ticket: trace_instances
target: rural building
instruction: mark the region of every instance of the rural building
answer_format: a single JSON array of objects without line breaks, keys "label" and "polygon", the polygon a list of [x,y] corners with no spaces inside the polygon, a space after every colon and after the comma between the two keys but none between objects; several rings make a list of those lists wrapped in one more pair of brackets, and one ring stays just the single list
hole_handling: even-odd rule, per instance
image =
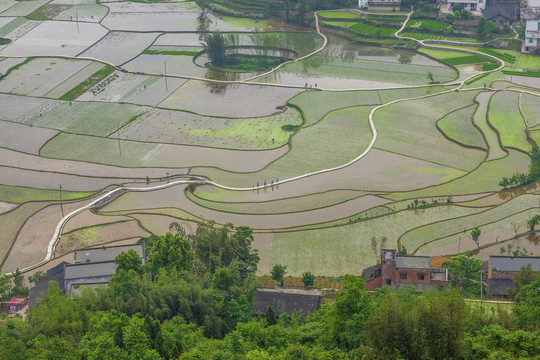
[{"label": "rural building", "polygon": [[401,0],[368,0],[367,5],[369,11],[401,11]]},{"label": "rural building", "polygon": [[463,9],[469,11],[482,11],[485,9],[486,5],[486,0],[448,0],[448,5],[449,9],[453,9],[454,6],[459,4],[462,8]]},{"label": "rural building", "polygon": [[304,317],[313,312],[319,309],[323,298],[320,290],[315,289],[309,290],[294,288],[287,288],[278,287],[274,288],[261,288],[257,289],[253,310],[254,315],[264,314],[269,306],[273,308],[277,317],[284,313],[290,316],[294,311],[301,312]]},{"label": "rural building", "polygon": [[34,286],[29,290],[29,297],[28,304],[30,308],[36,304],[38,299],[42,297],[41,294],[48,294],[48,286],[50,281],[54,281],[58,283],[61,291],[64,291],[64,281],[63,283],[64,266],[69,263],[64,261],[59,264],[48,270],[45,277],[36,282]]},{"label": "rural building", "polygon": [[358,7],[359,9],[363,9],[367,7],[368,5],[368,0],[358,0]]},{"label": "rural building", "polygon": [[[365,289],[372,289],[379,288],[386,285],[395,290],[405,285],[412,285],[416,287],[418,291],[424,291],[432,289],[441,289],[447,285],[449,278],[447,269],[433,267],[431,257],[427,256],[398,255],[396,250],[383,249],[381,253],[381,260],[379,264],[368,268],[363,271],[362,276],[366,282]],[[433,260],[440,264],[442,259],[436,256]]]},{"label": "rural building", "polygon": [[540,257],[524,256],[503,256],[499,255],[495,256],[490,256],[487,263],[487,285],[486,294],[491,298],[509,297],[508,291],[514,288],[513,281],[516,275],[520,272],[521,268],[530,264],[534,273],[537,274],[540,270]]},{"label": "rural building", "polygon": [[74,263],[63,262],[48,270],[46,276],[35,284],[30,290],[29,297],[29,307],[35,306],[42,293],[47,294],[49,281],[56,281],[59,285],[61,291],[69,293],[68,295],[79,290],[81,285],[91,286],[108,284],[108,283],[116,271],[116,264],[114,259],[122,252],[133,250],[138,253],[144,264],[144,253],[142,245],[138,244],[131,245],[103,246],[78,250],[74,252]]},{"label": "rural building", "polygon": [[483,13],[484,16],[487,20],[495,22],[498,26],[508,25],[520,19],[520,3],[517,1],[497,1],[493,0],[489,1]]},{"label": "rural building", "polygon": [[527,2],[527,6],[524,6],[520,8],[520,16],[521,20],[536,20],[540,18],[540,0],[528,0]]},{"label": "rural building", "polygon": [[524,48],[525,52],[534,52],[538,51],[539,47],[538,41],[540,38],[540,32],[539,25],[540,21],[536,20],[527,20],[526,24],[525,37]]}]

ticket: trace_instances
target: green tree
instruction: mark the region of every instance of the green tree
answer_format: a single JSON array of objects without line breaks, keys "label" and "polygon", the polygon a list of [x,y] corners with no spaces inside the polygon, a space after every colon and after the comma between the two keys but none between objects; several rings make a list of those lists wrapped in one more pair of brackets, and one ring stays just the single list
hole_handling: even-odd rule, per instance
[{"label": "green tree", "polygon": [[265,313],[265,318],[269,326],[270,325],[274,325],[277,323],[276,318],[275,312],[273,307],[272,306],[268,306]]},{"label": "green tree", "polygon": [[473,240],[479,248],[479,237],[481,234],[481,230],[477,227],[475,227],[471,232],[471,236]]},{"label": "green tree", "polygon": [[519,272],[515,276],[513,280],[514,288],[512,294],[511,292],[512,297],[519,297],[519,293],[522,287],[529,284],[535,280],[534,272],[533,272],[531,263],[521,267]]},{"label": "green tree", "polygon": [[373,309],[373,298],[371,294],[364,289],[365,282],[362,278],[358,278],[351,275],[344,275],[344,289],[347,291],[338,292],[335,303],[326,314],[325,318],[326,322],[326,326],[323,339],[328,346],[348,350],[356,348],[365,343],[367,339],[367,331],[366,322]]},{"label": "green tree", "polygon": [[193,254],[189,242],[178,234],[174,235],[168,232],[163,236],[159,237],[152,245],[148,258],[148,266],[154,275],[159,273],[159,269],[162,268],[169,270],[174,268],[179,272],[184,271],[189,269],[193,260]]},{"label": "green tree", "polygon": [[30,331],[31,338],[38,334],[42,334],[48,337],[60,336],[73,343],[78,342],[84,334],[88,326],[88,316],[85,310],[75,300],[67,299],[66,295],[60,290],[58,283],[54,281],[49,281],[48,294],[42,294],[42,297],[29,313],[27,318]]},{"label": "green tree", "polygon": [[12,292],[12,280],[10,275],[5,274],[1,273],[1,269],[0,272],[0,301],[4,301],[9,300],[10,297]]},{"label": "green tree", "polygon": [[140,276],[142,276],[143,273],[142,260],[138,253],[135,250],[131,249],[126,252],[122,252],[116,256],[115,261],[117,265],[116,272],[122,270],[128,272],[131,270]]},{"label": "green tree", "polygon": [[531,232],[535,230],[535,226],[539,224],[540,222],[540,215],[534,215],[532,218],[527,221],[527,225],[529,226]]},{"label": "green tree", "polygon": [[275,264],[272,268],[270,273],[273,280],[280,282],[280,285],[283,286],[283,278],[286,273],[286,270],[287,266],[284,266],[280,264]]},{"label": "green tree", "polygon": [[[470,256],[466,255],[460,255],[452,258],[453,262],[451,263],[444,263],[443,266],[447,268],[450,273],[462,279],[470,279],[477,274],[480,269],[482,264],[482,260],[478,258],[474,258]],[[476,276],[473,278],[476,279]]]},{"label": "green tree", "polygon": [[29,282],[34,284],[36,283],[43,278],[46,277],[46,273],[44,271],[40,270],[38,270],[32,275],[28,276],[28,280]]},{"label": "green tree", "polygon": [[314,284],[315,276],[310,272],[304,272],[302,276],[302,281],[305,287],[313,286]]},{"label": "green tree", "polygon": [[214,32],[206,37],[203,43],[203,47],[207,54],[212,64],[216,66],[220,66],[224,64],[225,60],[226,50],[225,38],[222,34],[218,32]]}]

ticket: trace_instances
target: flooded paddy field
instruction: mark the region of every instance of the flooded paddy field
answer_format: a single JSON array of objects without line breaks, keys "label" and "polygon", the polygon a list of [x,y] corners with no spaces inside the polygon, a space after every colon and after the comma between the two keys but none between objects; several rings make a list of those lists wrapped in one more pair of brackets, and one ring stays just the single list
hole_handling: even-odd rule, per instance
[{"label": "flooded paddy field", "polygon": [[[484,258],[511,244],[538,253],[538,240],[523,224],[538,211],[538,197],[532,184],[519,190],[501,190],[500,179],[528,171],[532,141],[540,140],[540,109],[535,78],[495,72],[476,82],[470,78],[483,73],[482,62],[452,66],[448,64],[463,54],[448,50],[404,50],[360,44],[310,27],[300,28],[268,20],[232,18],[206,11],[208,25],[200,27],[201,8],[193,1],[153,3],[79,0],[29,1],[0,1],[0,38],[6,38],[0,49],[0,224],[5,229],[0,236],[0,261],[5,272],[41,261],[61,214],[58,191],[60,183],[67,199],[63,210],[72,212],[108,190],[121,186],[141,188],[168,187],[146,192],[129,192],[102,206],[97,214],[85,211],[67,222],[55,252],[59,256],[84,246],[125,241],[168,231],[170,222],[178,222],[191,234],[201,220],[252,226],[256,230],[254,246],[261,251],[260,275],[268,272],[273,263],[285,264],[291,276],[310,271],[317,275],[336,276],[346,273],[360,274],[363,268],[375,264],[381,249],[405,247],[416,254],[449,255],[472,249]],[[239,66],[216,66],[204,48],[206,32],[218,30],[234,43],[227,53],[249,60]],[[256,67],[257,57],[281,57],[274,67]],[[478,245],[467,235],[475,226],[483,230]],[[519,59],[513,67],[535,64],[533,57]],[[409,208],[417,200],[431,202],[424,208]]]}]

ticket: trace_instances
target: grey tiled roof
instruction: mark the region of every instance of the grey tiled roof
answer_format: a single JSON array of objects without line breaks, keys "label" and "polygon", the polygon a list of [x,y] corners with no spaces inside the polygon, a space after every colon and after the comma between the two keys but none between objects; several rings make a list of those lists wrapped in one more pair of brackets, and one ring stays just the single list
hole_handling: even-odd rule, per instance
[{"label": "grey tiled roof", "polygon": [[508,256],[490,256],[491,269],[499,271],[513,271],[515,272],[520,271],[521,267],[531,264],[533,272],[537,272],[540,271],[540,257],[530,257],[514,256],[516,257]]},{"label": "grey tiled roof", "polygon": [[95,262],[76,264],[66,264],[64,272],[64,279],[66,280],[92,277],[111,276],[115,274],[117,264],[113,261],[108,261],[104,262]]},{"label": "grey tiled roof", "polygon": [[74,254],[74,258],[76,262],[86,262],[86,254],[88,254],[91,262],[114,261],[117,255],[118,255],[122,252],[128,252],[131,248],[138,253],[141,258],[143,258],[143,250],[142,245],[138,244],[132,244],[130,245],[102,246],[98,247],[77,250]]}]

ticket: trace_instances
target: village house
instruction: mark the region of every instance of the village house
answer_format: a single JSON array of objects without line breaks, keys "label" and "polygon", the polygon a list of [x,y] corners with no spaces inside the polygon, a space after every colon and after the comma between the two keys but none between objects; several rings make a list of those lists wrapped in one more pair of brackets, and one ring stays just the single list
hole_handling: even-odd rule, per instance
[{"label": "village house", "polygon": [[524,47],[524,51],[532,53],[539,51],[539,46],[538,41],[540,38],[539,20],[527,20],[526,25],[525,36]]},{"label": "village house", "polygon": [[395,290],[407,285],[412,285],[416,287],[417,291],[421,292],[432,289],[441,289],[445,287],[449,280],[448,269],[435,267],[433,265],[441,266],[440,257],[434,258],[427,256],[398,255],[396,250],[384,249],[381,252],[381,259],[380,263],[364,270],[362,276],[366,282],[365,289],[373,289],[388,286]]},{"label": "village house", "polygon": [[540,270],[540,257],[526,256],[509,256],[495,255],[489,257],[487,264],[487,284],[486,293],[489,298],[504,298],[509,297],[509,291],[514,289],[513,279],[520,272],[521,268],[530,264],[534,273],[537,274]]},{"label": "village house", "polygon": [[[367,1],[367,6],[369,11],[401,11],[401,0],[371,0]],[[359,0],[359,5],[360,7],[360,2],[363,0]]]},{"label": "village house", "polygon": [[484,11],[483,14],[486,20],[494,22],[501,27],[504,25],[509,25],[514,22],[519,21],[520,17],[520,3],[517,1],[497,1],[493,0],[488,2]]},{"label": "village house", "polygon": [[486,5],[486,0],[448,0],[448,5],[449,9],[453,9],[455,5],[460,5],[464,10],[471,11],[482,11],[485,9]]},{"label": "village house", "polygon": [[104,246],[78,250],[74,252],[74,263],[63,262],[48,270],[46,276],[40,280],[30,289],[29,298],[29,307],[35,306],[42,293],[47,295],[49,281],[56,281],[61,291],[65,292],[69,295],[80,291],[82,285],[89,286],[93,286],[106,285],[116,272],[116,265],[115,260],[116,256],[123,252],[134,250],[141,258],[144,265],[144,253],[142,245],[138,244],[128,245]]}]

